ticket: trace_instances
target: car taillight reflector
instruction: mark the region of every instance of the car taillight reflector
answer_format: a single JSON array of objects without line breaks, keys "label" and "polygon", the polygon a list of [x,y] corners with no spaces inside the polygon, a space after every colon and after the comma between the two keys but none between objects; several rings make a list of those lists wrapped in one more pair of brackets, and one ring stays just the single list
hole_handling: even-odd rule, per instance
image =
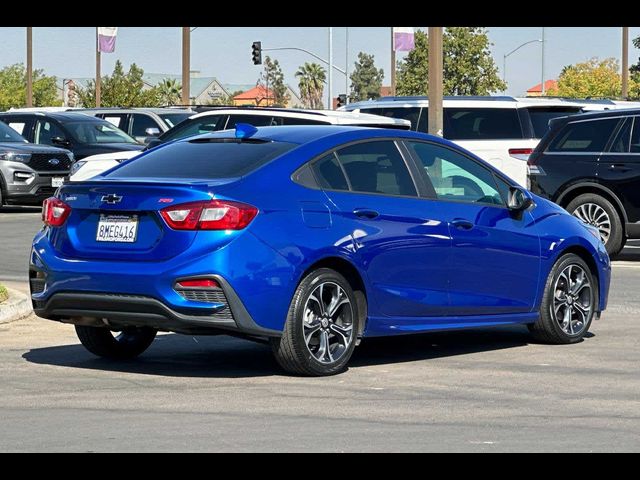
[{"label": "car taillight reflector", "polygon": [[50,197],[43,202],[42,219],[46,226],[59,227],[64,224],[71,212],[71,207],[62,201],[54,197]]},{"label": "car taillight reflector", "polygon": [[220,288],[220,285],[215,280],[209,279],[192,279],[188,280],[182,280],[176,283],[176,287],[186,289],[193,288]]},{"label": "car taillight reflector", "polygon": [[519,160],[526,161],[528,160],[529,156],[533,151],[533,149],[531,148],[514,148],[508,150],[510,156]]},{"label": "car taillight reflector", "polygon": [[257,208],[243,203],[223,200],[208,200],[210,201],[194,202],[168,207],[159,212],[169,227],[176,230],[239,230],[244,228],[254,219],[258,212]]}]

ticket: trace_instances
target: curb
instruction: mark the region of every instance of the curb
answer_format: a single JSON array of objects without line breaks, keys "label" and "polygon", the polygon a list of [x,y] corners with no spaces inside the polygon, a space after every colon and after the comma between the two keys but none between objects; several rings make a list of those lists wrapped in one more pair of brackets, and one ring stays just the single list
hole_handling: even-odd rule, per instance
[{"label": "curb", "polygon": [[9,299],[0,305],[0,324],[12,322],[24,318],[32,313],[32,306],[29,297],[23,293],[17,291],[9,288],[7,288],[9,295]]}]

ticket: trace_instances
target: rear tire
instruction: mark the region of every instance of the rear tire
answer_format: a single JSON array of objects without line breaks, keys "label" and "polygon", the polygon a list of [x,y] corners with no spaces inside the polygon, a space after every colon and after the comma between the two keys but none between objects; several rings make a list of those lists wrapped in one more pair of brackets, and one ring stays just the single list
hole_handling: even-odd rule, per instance
[{"label": "rear tire", "polygon": [[624,228],[619,214],[614,205],[605,198],[596,194],[589,193],[578,196],[567,205],[566,210],[573,215],[580,219],[597,227],[600,231],[607,251],[611,258],[621,251],[624,245]]},{"label": "rear tire", "polygon": [[552,269],[547,280],[541,304],[539,318],[535,323],[528,325],[530,331],[535,339],[543,343],[556,344],[568,344],[580,342],[589,329],[597,307],[597,285],[589,268],[584,260],[578,256],[570,253],[560,257]]},{"label": "rear tire", "polygon": [[75,327],[77,335],[83,346],[90,352],[98,356],[111,359],[131,359],[136,357],[145,351],[152,344],[157,332],[155,329],[144,327],[139,328],[133,327],[127,328],[119,332],[112,333],[108,328],[77,325]]},{"label": "rear tire", "polygon": [[354,350],[359,329],[359,315],[358,306],[352,288],[343,276],[331,269],[322,268],[312,272],[304,278],[296,290],[291,303],[282,336],[270,341],[274,355],[280,366],[289,373],[310,376],[324,376],[336,374],[344,370]]}]

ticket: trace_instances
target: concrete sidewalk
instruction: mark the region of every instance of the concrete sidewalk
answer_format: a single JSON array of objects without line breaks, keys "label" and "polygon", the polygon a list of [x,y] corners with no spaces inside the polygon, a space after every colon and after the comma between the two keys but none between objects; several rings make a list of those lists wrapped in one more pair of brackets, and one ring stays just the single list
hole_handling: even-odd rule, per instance
[{"label": "concrete sidewalk", "polygon": [[32,308],[31,301],[28,295],[28,287],[22,283],[17,285],[12,282],[4,282],[9,294],[8,300],[0,304],[0,324],[7,323],[24,318],[32,313]]}]

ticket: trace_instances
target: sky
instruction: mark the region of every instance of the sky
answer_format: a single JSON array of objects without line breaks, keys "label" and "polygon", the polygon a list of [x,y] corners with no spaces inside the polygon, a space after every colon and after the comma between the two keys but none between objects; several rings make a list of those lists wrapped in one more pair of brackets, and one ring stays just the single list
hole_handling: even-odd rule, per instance
[{"label": "sky", "polygon": [[[329,40],[328,27],[197,27],[191,34],[191,69],[200,71],[202,76],[214,76],[222,83],[256,83],[262,68],[252,64],[251,57],[251,45],[253,41],[261,41],[263,49],[279,47],[296,47],[309,50],[328,60]],[[33,56],[34,68],[43,68],[47,74],[63,78],[95,76],[95,27],[39,27],[33,29]],[[118,31],[115,53],[102,55],[102,74],[110,73],[117,59],[122,60],[126,68],[134,62],[148,73],[181,73],[181,27],[121,27]],[[545,32],[544,62],[546,79],[557,78],[563,66],[592,58],[621,57],[621,27],[546,27]],[[348,54],[350,71],[359,51],[363,51],[374,55],[377,66],[385,71],[384,84],[390,84],[390,27],[348,27],[348,49],[346,27],[333,27],[334,66],[344,69]],[[520,95],[541,80],[542,57],[541,43],[535,42],[523,47],[508,57],[506,68],[507,94]],[[502,76],[504,55],[527,41],[541,39],[542,27],[489,27],[488,31],[492,54]],[[25,61],[26,49],[25,27],[0,27],[0,67]],[[263,52],[280,61],[285,77],[285,81],[297,90],[295,72],[302,63],[316,60],[301,51],[290,51]],[[346,86],[344,74],[334,70],[332,94],[345,93]],[[640,52],[630,44],[630,64],[637,62]],[[640,35],[640,28],[630,28],[630,40]]]}]

